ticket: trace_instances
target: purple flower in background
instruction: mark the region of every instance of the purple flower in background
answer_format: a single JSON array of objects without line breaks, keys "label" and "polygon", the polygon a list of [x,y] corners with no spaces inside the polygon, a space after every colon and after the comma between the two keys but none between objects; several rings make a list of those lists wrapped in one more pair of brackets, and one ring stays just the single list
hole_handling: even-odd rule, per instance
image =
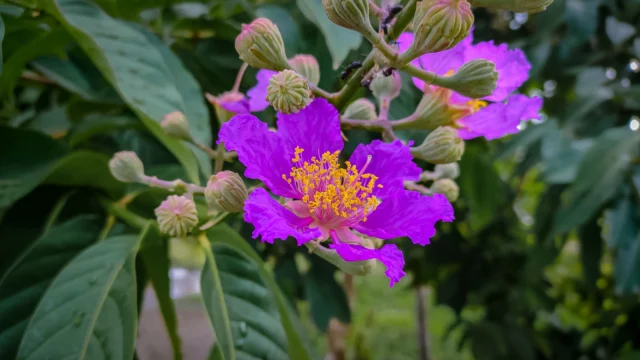
[{"label": "purple flower in background", "polygon": [[444,195],[427,196],[404,189],[404,180],[419,180],[421,169],[413,163],[409,149],[399,141],[388,143],[378,141],[358,146],[343,168],[337,159],[343,147],[338,111],[324,99],[318,99],[296,114],[278,114],[277,132],[268,131],[267,124],[250,114],[238,115],[222,126],[219,137],[229,151],[237,151],[239,160],[246,166],[245,176],[262,181],[274,194],[287,199],[284,207],[264,189],[255,189],[245,203],[245,220],[254,225],[253,238],[260,236],[263,242],[273,243],[275,239],[295,238],[299,246],[311,241],[333,240],[330,245],[346,262],[377,259],[387,267],[386,274],[392,286],[404,276],[404,257],[396,245],[388,244],[377,250],[365,247],[362,240],[352,230],[375,238],[386,239],[407,236],[416,244],[427,245],[434,234],[436,221],[453,221],[453,208]]},{"label": "purple flower in background", "polygon": [[262,111],[267,108],[269,104],[266,99],[267,95],[267,88],[269,84],[269,79],[278,72],[263,69],[258,71],[256,76],[257,84],[252,88],[248,90],[246,96],[239,92],[227,92],[217,97],[210,94],[206,94],[207,100],[215,106],[217,105],[230,112],[236,114],[244,114]]},{"label": "purple flower in background", "polygon": [[[538,97],[528,97],[524,95],[512,95],[528,78],[528,73],[531,67],[524,54],[520,49],[509,50],[506,44],[495,45],[493,41],[483,42],[474,45],[472,33],[451,49],[435,53],[429,53],[413,60],[412,64],[441,76],[450,75],[466,62],[477,59],[484,59],[494,62],[498,75],[497,87],[491,95],[481,99],[471,99],[453,92],[449,98],[449,106],[458,110],[462,117],[454,119],[460,135],[464,140],[482,136],[489,140],[518,132],[517,128],[520,122],[539,118],[539,112],[542,106],[542,99]],[[398,40],[400,51],[405,51],[413,40],[413,33],[403,33]],[[425,84],[421,79],[413,78],[414,85],[426,92]]]}]

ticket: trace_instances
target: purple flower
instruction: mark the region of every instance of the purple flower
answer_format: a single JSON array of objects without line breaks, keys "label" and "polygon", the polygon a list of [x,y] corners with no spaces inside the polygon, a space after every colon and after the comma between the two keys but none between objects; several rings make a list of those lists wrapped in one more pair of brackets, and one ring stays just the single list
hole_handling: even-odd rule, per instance
[{"label": "purple flower", "polygon": [[256,76],[257,84],[252,88],[247,91],[247,96],[239,92],[227,92],[217,97],[210,94],[206,94],[207,100],[215,106],[219,106],[228,111],[235,114],[244,114],[262,111],[267,108],[269,104],[266,99],[267,95],[267,88],[269,84],[269,79],[278,72],[263,69],[258,71]]},{"label": "purple flower", "polygon": [[375,141],[368,145],[359,145],[343,168],[337,159],[343,147],[338,111],[324,99],[316,99],[306,108],[295,114],[278,114],[278,132],[269,131],[266,124],[250,114],[236,116],[222,126],[219,136],[228,150],[237,151],[239,159],[246,167],[245,177],[261,180],[276,195],[287,198],[284,207],[264,189],[255,189],[245,203],[245,220],[255,226],[253,237],[272,244],[275,239],[295,238],[300,246],[311,241],[332,241],[331,247],[347,262],[377,259],[386,265],[391,286],[403,277],[404,257],[395,245],[387,244],[378,250],[365,247],[362,240],[352,230],[368,236],[385,239],[407,236],[416,244],[426,245],[434,234],[436,221],[453,221],[453,208],[443,195],[424,196],[416,192],[405,190],[404,180],[419,180],[421,169],[413,163],[409,148],[398,141],[391,143]]},{"label": "purple flower", "polygon": [[[531,67],[524,54],[520,49],[509,50],[506,44],[495,45],[493,41],[483,42],[474,45],[472,33],[451,49],[435,53],[428,53],[412,61],[413,65],[441,76],[446,76],[453,73],[466,62],[477,59],[483,59],[491,61],[495,64],[498,75],[497,87],[491,95],[479,100],[468,98],[453,92],[448,100],[451,107],[461,111],[457,112],[462,115],[454,120],[460,135],[463,139],[470,139],[484,135],[487,141],[518,132],[517,126],[523,121],[534,119],[539,119],[539,112],[542,106],[542,99],[538,97],[527,97],[523,95],[512,95],[528,78],[528,73]],[[413,40],[413,33],[403,33],[398,40],[400,51],[405,51]],[[414,78],[413,83],[425,92],[425,83],[420,79]]]}]

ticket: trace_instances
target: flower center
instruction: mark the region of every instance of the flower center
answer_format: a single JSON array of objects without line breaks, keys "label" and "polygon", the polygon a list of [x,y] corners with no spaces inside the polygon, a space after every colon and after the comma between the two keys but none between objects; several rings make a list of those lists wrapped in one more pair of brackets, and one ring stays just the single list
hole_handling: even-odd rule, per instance
[{"label": "flower center", "polygon": [[487,106],[488,105],[487,101],[486,101],[474,99],[469,101],[466,104],[469,109],[470,109],[470,113],[472,114]]},{"label": "flower center", "polygon": [[[302,161],[300,156],[304,150],[296,146],[295,157],[291,159],[293,166],[289,174],[283,174],[282,178],[301,194],[301,199],[308,207],[314,217],[324,222],[338,222],[342,223],[346,220],[361,221],[367,221],[366,216],[376,209],[379,203],[378,199],[372,193],[376,186],[377,176],[364,172],[371,160],[371,155],[360,171],[347,160],[345,168],[341,168],[338,162],[339,151],[331,153],[327,151],[318,158],[314,156],[308,161]],[[377,188],[383,188],[378,183]]]}]

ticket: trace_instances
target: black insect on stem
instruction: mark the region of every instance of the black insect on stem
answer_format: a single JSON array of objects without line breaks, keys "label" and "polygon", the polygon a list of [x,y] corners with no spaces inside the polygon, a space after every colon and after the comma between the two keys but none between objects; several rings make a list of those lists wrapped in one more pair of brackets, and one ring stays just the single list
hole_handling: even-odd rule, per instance
[{"label": "black insect on stem", "polygon": [[391,67],[387,67],[389,68],[384,69],[382,73],[385,77],[388,77],[392,75],[395,68]]},{"label": "black insect on stem", "polygon": [[394,18],[403,8],[402,6],[398,5],[392,5],[394,6],[389,5],[388,7],[387,5],[387,16],[382,19],[380,27],[383,29],[385,35],[388,35],[388,29],[390,24],[389,24]]},{"label": "black insect on stem", "polygon": [[354,70],[359,68],[363,66],[361,61],[354,61],[350,64],[349,64],[341,74],[340,77],[342,80],[346,80]]}]

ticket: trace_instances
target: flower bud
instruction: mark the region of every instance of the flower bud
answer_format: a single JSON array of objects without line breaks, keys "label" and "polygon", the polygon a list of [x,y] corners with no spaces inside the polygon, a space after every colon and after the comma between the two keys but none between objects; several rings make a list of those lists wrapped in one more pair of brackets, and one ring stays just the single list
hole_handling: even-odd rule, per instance
[{"label": "flower bud", "polygon": [[495,69],[495,65],[493,62],[481,59],[477,59],[466,63],[458,69],[456,73],[449,77],[445,77],[441,78],[444,86],[464,96],[477,99],[491,95],[497,86],[498,74]]},{"label": "flower bud", "polygon": [[210,177],[204,192],[209,207],[213,208],[217,205],[224,210],[228,212],[242,212],[245,200],[248,198],[248,192],[243,180],[237,173],[230,171],[222,171]]},{"label": "flower bud", "polygon": [[472,2],[474,7],[483,7],[492,10],[503,10],[512,11],[518,13],[535,13],[543,11],[551,4],[553,0],[473,0]]},{"label": "flower bud", "polygon": [[269,81],[269,85],[267,89],[267,101],[273,106],[276,111],[286,114],[295,113],[308,105],[311,101],[311,96],[309,87],[307,81],[300,75],[294,71],[290,70],[285,70],[273,75]]},{"label": "flower bud", "polygon": [[458,135],[457,130],[451,127],[446,126],[442,126],[431,132],[420,146],[411,148],[411,152],[414,157],[421,159],[434,164],[446,164],[458,161],[464,152],[465,143]]},{"label": "flower bud", "polygon": [[400,75],[398,71],[392,71],[392,73],[390,76],[386,76],[381,72],[376,74],[369,87],[373,94],[376,99],[381,100],[386,99],[384,100],[390,101],[399,96],[402,85],[402,80]]},{"label": "flower bud", "polygon": [[402,62],[406,63],[426,53],[431,53],[449,49],[456,45],[468,35],[475,19],[471,10],[471,6],[467,0],[424,0],[416,3],[416,10],[413,21],[414,40],[410,47],[402,56]]},{"label": "flower bud", "polygon": [[344,117],[350,119],[369,120],[373,120],[377,119],[376,107],[371,101],[365,98],[359,98],[350,104],[345,110],[343,114]]},{"label": "flower bud", "polygon": [[451,125],[458,119],[467,114],[467,110],[461,107],[457,107],[450,103],[451,91],[447,89],[426,86],[423,96],[416,109],[412,115],[413,121],[405,122],[393,126],[397,130],[408,129],[433,130],[440,126]]},{"label": "flower bud", "polygon": [[247,63],[254,68],[262,68],[280,71],[289,67],[285,53],[285,49],[282,37],[276,25],[266,18],[259,18],[248,24],[243,24],[241,32],[235,40],[235,48],[239,55],[240,59]]},{"label": "flower bud", "polygon": [[184,114],[178,111],[174,111],[166,115],[161,123],[162,128],[166,134],[172,137],[186,141],[194,141],[190,132],[188,120]]},{"label": "flower bud", "polygon": [[299,54],[288,60],[290,67],[305,78],[311,84],[315,86],[319,83],[320,77],[320,71],[318,62],[314,56],[312,55]]},{"label": "flower bud", "polygon": [[357,31],[361,33],[367,34],[375,33],[371,25],[369,18],[369,7],[368,0],[322,0],[322,4],[329,19],[334,23],[340,26]]},{"label": "flower bud", "polygon": [[434,172],[439,179],[456,179],[459,175],[460,171],[458,162],[454,162],[452,163],[435,165]]},{"label": "flower bud", "polygon": [[114,154],[114,155],[109,162],[109,167],[113,177],[122,182],[128,183],[133,182],[144,182],[144,166],[143,164],[135,152],[129,151],[121,151]]},{"label": "flower bud", "polygon": [[454,202],[458,199],[459,195],[459,188],[455,181],[446,178],[444,179],[440,179],[435,181],[429,189],[434,193],[441,194],[445,195],[449,202]]},{"label": "flower bud", "polygon": [[155,209],[155,213],[160,230],[164,233],[177,237],[184,237],[196,226],[198,222],[196,206],[193,200],[184,196],[172,195],[165,200]]},{"label": "flower bud", "polygon": [[205,94],[207,100],[213,105],[215,112],[217,118],[220,124],[222,124],[228,121],[238,113],[231,110],[235,107],[241,106],[241,102],[246,98],[242,93],[234,91],[229,91],[217,96],[215,96],[209,93]]}]

